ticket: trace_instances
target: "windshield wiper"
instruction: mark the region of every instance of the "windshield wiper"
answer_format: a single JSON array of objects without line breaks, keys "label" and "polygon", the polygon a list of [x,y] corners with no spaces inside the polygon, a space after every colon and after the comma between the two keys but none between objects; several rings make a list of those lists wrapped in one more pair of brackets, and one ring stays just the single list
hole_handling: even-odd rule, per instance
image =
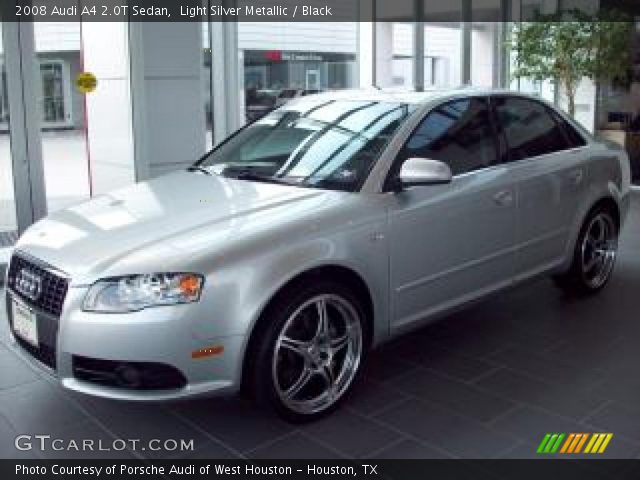
[{"label": "windshield wiper", "polygon": [[187,168],[187,171],[192,172],[198,172],[203,173],[210,176],[212,175],[212,172],[205,168],[201,166],[197,165],[194,165]]},{"label": "windshield wiper", "polygon": [[275,177],[264,175],[257,174],[249,171],[243,171],[229,175],[224,175],[230,178],[241,180],[253,181],[276,184],[292,186],[300,186],[300,184],[283,179]]}]

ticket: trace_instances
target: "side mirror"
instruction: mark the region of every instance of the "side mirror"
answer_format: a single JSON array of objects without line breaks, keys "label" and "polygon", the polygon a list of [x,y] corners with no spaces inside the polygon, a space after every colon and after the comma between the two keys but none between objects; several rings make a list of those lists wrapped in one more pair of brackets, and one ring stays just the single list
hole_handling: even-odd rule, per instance
[{"label": "side mirror", "polygon": [[450,167],[445,163],[440,161],[422,158],[409,158],[402,164],[399,176],[399,187],[404,188],[414,186],[420,186],[442,184],[450,183],[452,180],[452,173]]}]

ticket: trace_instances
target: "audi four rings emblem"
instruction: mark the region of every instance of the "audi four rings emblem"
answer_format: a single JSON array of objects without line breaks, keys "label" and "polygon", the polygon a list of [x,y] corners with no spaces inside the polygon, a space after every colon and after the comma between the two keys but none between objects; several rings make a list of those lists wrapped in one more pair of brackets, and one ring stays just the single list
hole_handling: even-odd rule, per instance
[{"label": "audi four rings emblem", "polygon": [[21,269],[15,279],[15,289],[20,293],[24,295],[31,300],[34,301],[38,299],[41,293],[42,280],[40,276],[27,269]]}]

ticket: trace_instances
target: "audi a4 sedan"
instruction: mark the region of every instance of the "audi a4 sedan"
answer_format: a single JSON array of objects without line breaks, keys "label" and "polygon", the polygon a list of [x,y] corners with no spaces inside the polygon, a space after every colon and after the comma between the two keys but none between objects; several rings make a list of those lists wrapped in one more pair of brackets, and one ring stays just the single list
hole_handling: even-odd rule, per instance
[{"label": "audi a4 sedan", "polygon": [[15,348],[50,372],[68,389],[114,399],[146,401],[246,392],[292,421],[311,420],[334,409],[354,385],[370,350],[388,339],[428,323],[461,306],[541,274],[551,275],[559,287],[578,295],[593,294],[605,286],[614,269],[619,234],[629,207],[630,171],[627,155],[618,146],[597,141],[562,112],[539,99],[505,91],[460,90],[418,92],[346,91],[300,97],[235,133],[188,169],[124,188],[44,218],[26,231],[18,241],[7,272],[6,306]]}]

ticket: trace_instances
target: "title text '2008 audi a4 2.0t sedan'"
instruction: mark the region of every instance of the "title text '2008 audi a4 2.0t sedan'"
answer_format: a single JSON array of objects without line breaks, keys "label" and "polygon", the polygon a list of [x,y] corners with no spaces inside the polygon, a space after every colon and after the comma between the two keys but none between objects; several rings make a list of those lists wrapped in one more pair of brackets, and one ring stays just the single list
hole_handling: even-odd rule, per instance
[{"label": "title text '2008 audi a4 2.0t sedan'", "polygon": [[64,387],[89,394],[124,400],[169,400],[207,394],[228,394],[243,390],[292,421],[312,419],[333,409],[355,383],[369,350],[392,337],[436,319],[452,309],[536,275],[551,274],[559,286],[578,295],[597,292],[609,281],[616,258],[618,235],[629,207],[630,171],[627,155],[614,145],[598,142],[560,111],[538,99],[503,91],[462,90],[415,93],[355,91],[327,93],[298,98],[234,134],[190,168],[119,190],[46,217],[27,230],[18,241],[7,271],[6,305],[15,347],[57,377]]}]

